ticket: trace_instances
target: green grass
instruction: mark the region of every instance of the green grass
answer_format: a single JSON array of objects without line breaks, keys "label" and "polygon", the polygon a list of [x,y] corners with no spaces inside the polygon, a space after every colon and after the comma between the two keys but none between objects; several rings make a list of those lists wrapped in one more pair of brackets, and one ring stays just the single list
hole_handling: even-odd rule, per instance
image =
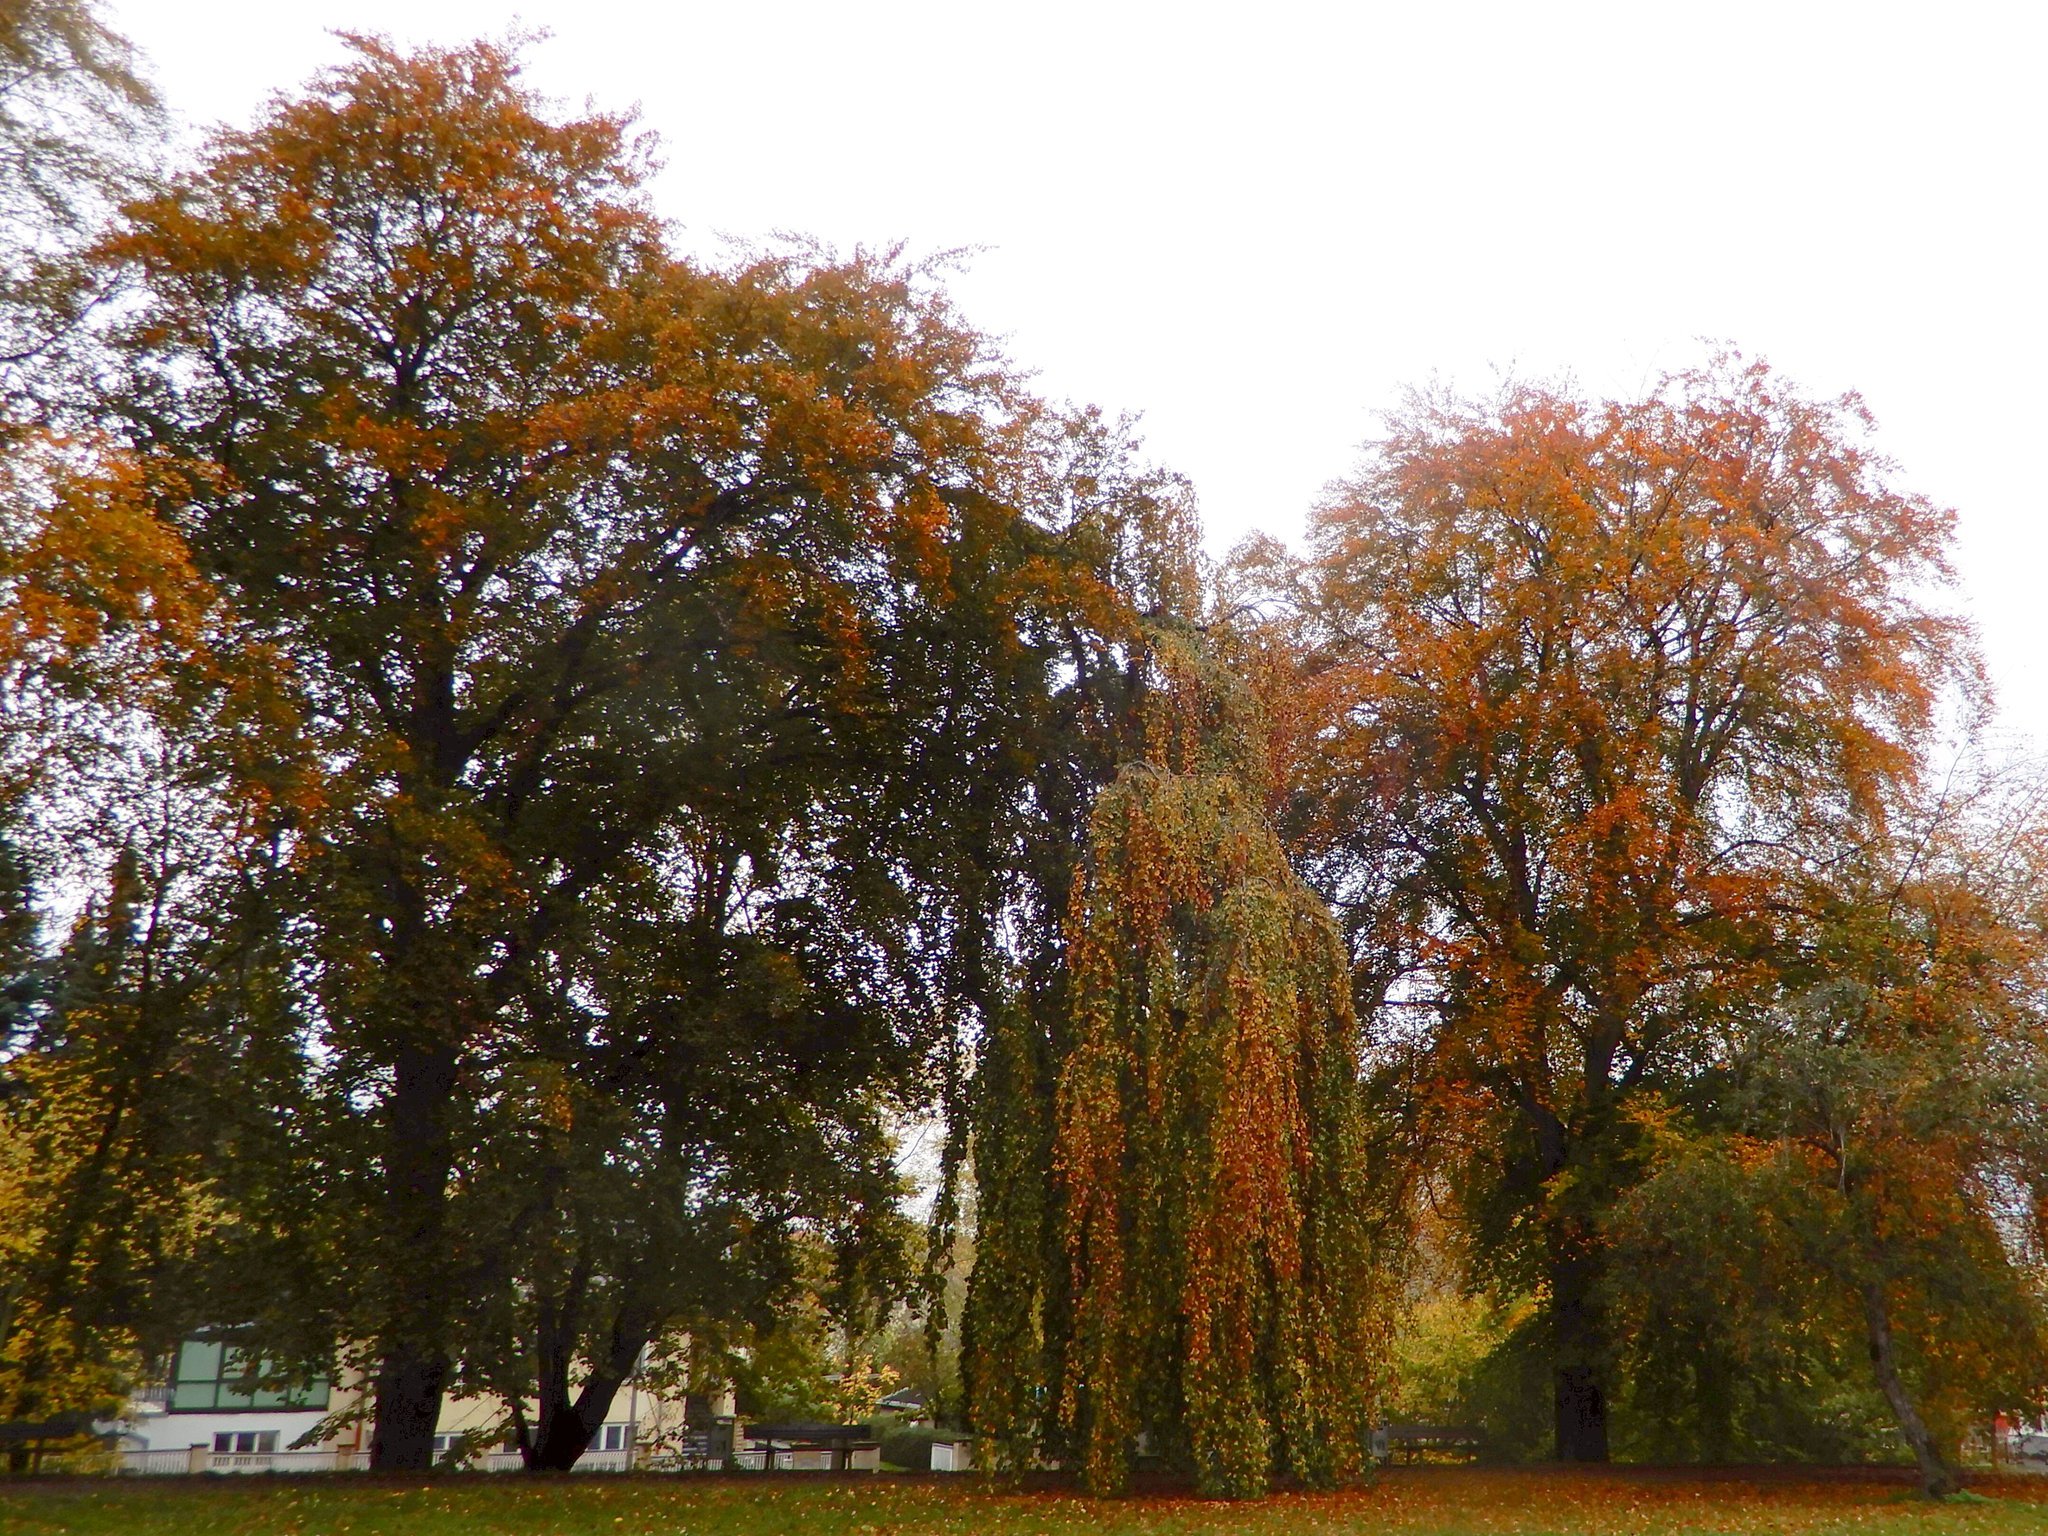
[{"label": "green grass", "polygon": [[1870,1473],[1418,1468],[1393,1470],[1370,1486],[1329,1494],[1282,1494],[1253,1504],[1225,1505],[1170,1495],[1098,1503],[1062,1490],[1001,1491],[972,1478],[844,1478],[590,1477],[529,1479],[513,1474],[399,1481],[357,1475],[320,1478],[84,1479],[0,1484],[0,1536],[489,1536],[1080,1536],[1193,1536],[1214,1531],[1259,1536],[1546,1536],[1662,1536],[1696,1532],[1751,1536],[2040,1533],[2048,1536],[2048,1478],[1978,1480],[1973,1498],[1929,1506],[1897,1476]]}]

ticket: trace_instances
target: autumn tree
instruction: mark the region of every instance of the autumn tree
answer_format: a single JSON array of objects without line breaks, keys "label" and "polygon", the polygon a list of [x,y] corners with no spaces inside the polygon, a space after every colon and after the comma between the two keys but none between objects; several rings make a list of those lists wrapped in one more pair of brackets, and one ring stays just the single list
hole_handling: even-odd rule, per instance
[{"label": "autumn tree", "polygon": [[974,1259],[958,1324],[962,1418],[999,1436],[1000,1456],[1021,1467],[1038,1455],[1064,1460],[1075,1454],[1066,1425],[1046,1401],[1063,1380],[1075,1326],[1062,1189],[1054,1173],[1060,1076],[1073,1042],[1067,933],[1074,889],[1086,858],[1094,799],[1143,748],[1146,704],[1153,682],[1146,627],[1193,625],[1200,613],[1199,529],[1189,486],[1174,476],[1136,468],[1129,425],[1088,415],[1060,424],[1033,479],[1032,504],[1063,512],[1123,608],[1097,609],[1094,623],[1061,622],[1049,635],[1060,680],[1005,744],[1026,767],[1028,795],[979,807],[962,821],[959,848],[1000,901],[1001,918],[963,958],[962,977],[969,1009],[958,1025],[944,1102],[947,1135],[928,1248],[925,1303],[928,1343],[935,1347],[945,1323],[942,1282],[955,1250],[958,1179],[972,1163]]},{"label": "autumn tree", "polygon": [[161,103],[139,68],[130,43],[107,25],[93,0],[0,0],[0,380],[13,424],[30,404],[61,400],[61,391],[48,387],[66,335],[105,292],[84,267],[66,259],[95,238],[121,201],[144,191],[164,124]]},{"label": "autumn tree", "polygon": [[0,1251],[0,1416],[40,1421],[87,1409],[110,1417],[157,1360],[215,1308],[237,1300],[234,1273],[252,1257],[237,1228],[239,1191],[274,1140],[272,1117],[290,1106],[302,1065],[276,951],[252,940],[228,882],[196,856],[178,827],[163,827],[155,841],[126,845],[60,951],[46,959],[8,1033],[0,1076],[0,1206],[7,1211]]},{"label": "autumn tree", "polygon": [[[297,1077],[296,1021],[257,1000],[277,979],[237,897],[238,858],[262,812],[249,767],[278,741],[259,647],[229,663],[218,648],[227,616],[176,534],[153,514],[157,500],[186,488],[179,475],[91,439],[22,433],[0,464],[0,860],[4,871],[4,1009],[0,1013],[0,1290],[0,1417],[46,1419],[117,1401],[139,1371],[192,1321],[223,1220],[221,1173],[263,1136],[270,1089]],[[66,937],[58,897],[87,896]]]},{"label": "autumn tree", "polygon": [[[876,1092],[924,1061],[939,996],[962,989],[1008,849],[989,843],[1022,791],[1004,738],[1018,698],[1051,686],[1060,647],[1123,603],[1054,446],[1068,434],[951,315],[927,276],[888,256],[769,255],[720,271],[677,260],[636,192],[646,162],[622,119],[554,120],[519,86],[514,58],[492,44],[409,56],[358,38],[355,58],[245,132],[218,135],[200,163],[102,249],[141,295],[110,339],[127,366],[109,411],[136,450],[196,467],[192,495],[161,506],[232,601],[244,636],[285,658],[307,726],[307,750],[276,767],[277,901],[296,913],[316,991],[325,1093],[361,1154],[333,1161],[335,1189],[370,1212],[341,1267],[362,1282],[342,1326],[374,1350],[377,1465],[424,1467],[438,1402],[456,1364],[466,1302],[500,1267],[474,1200],[492,1118],[535,1071],[593,1090],[664,1110],[669,1169],[708,1152],[677,1105],[743,1064],[712,1039],[693,1079],[689,1052],[722,1027],[760,1042],[763,1071],[828,1082],[868,1044]],[[635,919],[660,926],[664,970],[637,999],[606,982],[605,900],[637,884],[660,889]],[[555,1404],[545,1458],[569,1457],[600,1393]],[[605,1379],[623,1345],[582,1361]]]},{"label": "autumn tree", "polygon": [[1795,966],[1787,967],[1781,994],[1737,1033],[1695,1135],[1667,1138],[1652,1178],[1630,1197],[1627,1227],[1679,1276],[1703,1274],[1723,1262],[1708,1245],[1683,1242],[1681,1212],[1715,1209],[1750,1254],[1751,1287],[1772,1311],[1811,1317],[1855,1349],[1917,1463],[1924,1492],[1937,1497],[1958,1487],[1957,1456],[1965,1430],[2003,1411],[2030,1417],[2048,1396],[2048,1302],[2038,1278],[2047,1148],[2039,1111],[2048,1094],[2043,1017],[2047,860],[2038,784],[1967,762],[1922,804],[1900,807],[1892,825],[1829,867]]},{"label": "autumn tree", "polygon": [[1515,385],[1485,403],[1425,397],[1393,422],[1362,473],[1333,490],[1313,521],[1314,550],[1295,587],[1304,672],[1328,699],[1288,828],[1355,937],[1361,1003],[1411,1042],[1410,1058],[1385,1062],[1414,1084],[1426,1136],[1452,1167],[1485,1279],[1542,1297],[1561,1459],[1605,1459],[1613,1341],[1603,1308],[1604,1216],[1639,1172],[1639,1116],[1685,1083],[1710,1055],[1718,1021],[1769,991],[1806,861],[1876,828],[1919,773],[1931,714],[1946,684],[1969,673],[1963,631],[1925,606],[1924,593],[1945,578],[1950,515],[1892,485],[1890,465],[1859,441],[1869,422],[1854,397],[1821,404],[1796,395],[1761,365],[1728,358],[1633,401],[1593,405],[1560,390]]},{"label": "autumn tree", "polygon": [[[1070,1447],[1098,1492],[1123,1488],[1136,1447],[1195,1472],[1205,1490],[1238,1497],[1262,1492],[1276,1470],[1324,1483],[1357,1469],[1383,1363],[1383,1306],[1355,1021],[1342,938],[1323,905],[1292,873],[1268,822],[1254,710],[1240,686],[1200,660],[1188,637],[1162,630],[1141,664],[1155,676],[1145,698],[1145,754],[1096,795],[1067,925],[1069,1049],[1058,1065],[1048,1169],[1032,1165],[1036,1145],[997,1120],[976,1144],[977,1167],[1010,1203],[1035,1171],[1051,1186],[1034,1204],[1059,1213],[1058,1275],[1034,1274],[1035,1250],[1006,1231],[978,1244],[968,1318],[974,1324],[975,1420],[1020,1464],[1038,1447]],[[985,1044],[991,1073],[1013,1074],[1031,1035],[999,1019]]]}]

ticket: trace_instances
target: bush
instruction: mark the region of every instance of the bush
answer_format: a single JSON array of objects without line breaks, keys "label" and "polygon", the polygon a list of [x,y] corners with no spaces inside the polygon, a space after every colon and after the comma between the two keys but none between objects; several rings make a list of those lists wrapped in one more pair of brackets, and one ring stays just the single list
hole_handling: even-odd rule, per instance
[{"label": "bush", "polygon": [[930,1447],[937,1441],[955,1439],[954,1433],[925,1426],[899,1426],[884,1428],[879,1435],[881,1461],[909,1471],[930,1471]]}]

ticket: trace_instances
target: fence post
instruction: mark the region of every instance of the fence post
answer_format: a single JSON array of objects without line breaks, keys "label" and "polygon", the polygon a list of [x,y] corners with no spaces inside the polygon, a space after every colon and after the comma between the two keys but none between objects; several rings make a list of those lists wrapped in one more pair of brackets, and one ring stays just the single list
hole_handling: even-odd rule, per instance
[{"label": "fence post", "polygon": [[203,1443],[194,1443],[189,1446],[186,1472],[194,1474],[203,1473],[209,1470],[210,1447]]}]

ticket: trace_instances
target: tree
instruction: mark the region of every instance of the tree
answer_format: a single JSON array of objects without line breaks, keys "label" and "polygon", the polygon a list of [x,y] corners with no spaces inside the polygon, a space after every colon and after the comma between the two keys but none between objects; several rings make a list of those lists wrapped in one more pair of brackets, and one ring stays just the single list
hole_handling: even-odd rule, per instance
[{"label": "tree", "polygon": [[146,1368],[237,1291],[231,1279],[250,1256],[237,1228],[241,1192],[276,1134],[271,1117],[288,1111],[301,1071],[295,1017],[282,1006],[277,952],[257,941],[236,898],[232,870],[203,851],[208,827],[173,795],[149,838],[136,837],[116,855],[102,894],[87,906],[58,955],[30,960],[38,972],[0,1045],[0,1200],[8,1212],[0,1252],[0,1416],[35,1421],[85,1409],[110,1417]]},{"label": "tree", "polygon": [[[927,1111],[934,1087],[956,1079],[962,1038],[992,993],[990,935],[1010,919],[1021,887],[1047,862],[1046,777],[1073,767],[1043,756],[1086,681],[1066,676],[1077,648],[1092,665],[1129,626],[1126,589],[1161,525],[1179,529],[1171,483],[1133,468],[1128,435],[1089,412],[1055,413],[1020,400],[1003,466],[946,555],[951,602],[941,609],[903,605],[875,665],[888,671],[890,751],[868,751],[860,778],[820,804],[813,762],[755,762],[743,788],[675,814],[657,857],[625,868],[555,937],[518,1005],[537,1059],[507,1067],[547,1073],[580,1108],[557,1131],[597,1130],[580,1163],[615,1193],[578,1212],[573,1198],[535,1219],[554,1186],[515,1156],[503,1171],[510,1234],[482,1242],[492,1252],[571,1241],[536,1268],[502,1267],[521,1309],[552,1307],[554,1341],[527,1354],[504,1343],[540,1334],[529,1321],[484,1343],[500,1396],[514,1397],[527,1357],[540,1362],[535,1454],[574,1460],[640,1343],[685,1329],[695,1338],[761,1335],[811,1291],[838,1330],[860,1335],[908,1281],[890,1122]],[[943,1215],[926,1253],[941,1283],[951,1237]],[[719,722],[742,731],[754,716],[727,690]],[[918,1297],[931,1329],[944,1330],[943,1298]],[[804,1279],[823,1252],[833,1267],[829,1285]],[[712,755],[741,761],[747,746],[735,738]],[[572,1359],[579,1384],[573,1413],[566,1393]]]},{"label": "tree", "polygon": [[51,350],[98,295],[79,266],[64,259],[95,237],[122,199],[142,193],[147,184],[150,155],[164,128],[161,103],[139,71],[129,42],[105,25],[93,0],[0,0],[0,383],[4,383],[12,422],[25,395],[51,396],[19,366],[33,359],[46,364]]},{"label": "tree", "polygon": [[[718,271],[675,260],[635,193],[646,161],[619,118],[549,119],[520,87],[512,54],[491,44],[405,56],[373,39],[353,39],[357,57],[244,133],[229,133],[100,253],[135,274],[140,298],[110,337],[128,369],[110,411],[137,448],[200,467],[191,496],[160,504],[234,602],[243,633],[286,658],[309,731],[304,753],[278,765],[279,901],[295,914],[317,990],[324,1095],[358,1151],[330,1160],[335,1197],[371,1211],[342,1268],[363,1281],[345,1326],[376,1350],[376,1464],[422,1468],[470,1293],[497,1274],[469,1177],[505,1076],[548,1065],[592,1086],[616,1066],[657,1060],[764,970],[803,994],[867,967],[893,1029],[939,1016],[919,987],[957,989],[988,909],[977,892],[1001,870],[942,849],[945,835],[1018,793],[1001,732],[1019,691],[1048,686],[1046,631],[1064,633],[1117,606],[1041,444],[1060,435],[920,273],[887,256],[771,255]],[[595,920],[609,887],[665,881],[674,954],[689,930],[706,971],[678,994],[592,1010],[578,988],[606,964]],[[637,1079],[621,1103],[653,1104],[675,1089]],[[915,1030],[891,1051],[918,1057]]]},{"label": "tree", "polygon": [[1944,685],[1971,676],[1963,632],[1918,596],[1944,577],[1950,515],[1889,485],[1889,465],[1854,440],[1868,420],[1854,397],[1825,404],[1802,400],[1760,365],[1729,358],[1631,402],[1591,406],[1561,391],[1514,385],[1488,404],[1420,399],[1319,511],[1296,592],[1305,670],[1329,700],[1287,829],[1354,936],[1362,1003],[1412,1040],[1412,1060],[1389,1064],[1416,1086],[1425,1135],[1455,1164],[1476,1251],[1505,1290],[1544,1297],[1560,1458],[1604,1460],[1613,1341],[1602,1309],[1603,1215],[1640,1172],[1640,1114],[1687,1083],[1709,1053],[1716,1022],[1770,989],[1786,910],[1801,897],[1801,859],[1828,854],[1876,824],[1918,773],[1931,712]]},{"label": "tree", "polygon": [[[907,980],[859,953],[867,937],[857,905],[815,899],[834,874],[791,858],[785,869],[811,900],[769,886],[732,904],[755,911],[750,924],[694,904],[716,900],[717,882],[658,877],[616,880],[591,907],[584,942],[550,951],[546,995],[525,999],[518,1045],[487,1050],[480,1065],[495,1103],[477,1147],[463,1158],[478,1186],[479,1247],[496,1258],[463,1331],[459,1383],[514,1404],[512,1432],[534,1468],[566,1470],[580,1456],[648,1347],[768,1331],[803,1295],[810,1268],[825,1267],[824,1305],[848,1321],[900,1290],[907,1224],[884,1110],[922,1095],[920,1032],[887,985]],[[531,1425],[518,1404],[538,1398]]]},{"label": "tree", "polygon": [[[192,1321],[225,1225],[223,1172],[250,1157],[279,1084],[297,1076],[292,1020],[260,999],[275,975],[240,899],[237,872],[262,800],[252,772],[288,735],[261,648],[222,648],[229,615],[155,505],[189,489],[176,469],[111,446],[101,434],[62,435],[17,424],[0,459],[0,926],[0,1202],[7,1210],[0,1252],[0,1416],[38,1420],[117,1405],[135,1376]],[[64,914],[64,897],[90,894],[83,913]]]},{"label": "tree", "polygon": [[1025,779],[1025,794],[968,806],[951,831],[957,855],[981,876],[999,920],[984,925],[959,966],[964,1003],[946,1079],[946,1142],[929,1241],[925,1297],[928,1338],[936,1343],[948,1321],[941,1303],[961,1216],[954,1183],[970,1165],[974,1181],[973,1260],[960,1317],[961,1414],[969,1423],[999,1436],[1011,1465],[1074,1454],[1059,1416],[1044,1399],[1064,1378],[1074,1329],[1062,1190],[1053,1172],[1060,1073],[1073,1044],[1067,936],[1074,887],[1085,860],[1094,798],[1142,748],[1145,708],[1153,680],[1146,626],[1191,624],[1200,617],[1199,530],[1188,485],[1176,476],[1138,468],[1129,424],[1084,414],[1050,421],[1027,488],[1027,504],[1071,527],[1070,539],[1097,574],[1096,595],[1034,637],[1058,684],[1037,697],[1003,738]]},{"label": "tree", "polygon": [[[2040,1191],[2048,1182],[2039,1106],[2048,1100],[2048,1057],[2043,1050],[2044,846],[2038,787],[1974,775],[1967,767],[1924,805],[1901,807],[1890,829],[1852,850],[1828,872],[1798,968],[1788,969],[1780,997],[1734,1037],[1707,1136],[1677,1140],[1662,1150],[1656,1173],[1632,1199],[1631,1225],[1679,1232],[1667,1213],[1717,1206],[1734,1214],[1752,1276],[1784,1277],[1756,1291],[1783,1314],[1816,1316],[1835,1337],[1854,1342],[1918,1466],[1924,1492],[1937,1498],[1960,1485],[1954,1462],[1964,1429],[2001,1411],[2031,1416],[2048,1396],[2048,1302],[2034,1267],[2042,1250]],[[1678,1242],[1667,1257],[1694,1274],[1717,1261]]]},{"label": "tree", "polygon": [[[1205,1490],[1238,1497],[1263,1491],[1276,1468],[1322,1483],[1356,1470],[1383,1365],[1384,1339],[1357,1031],[1341,937],[1320,901],[1294,877],[1265,818],[1248,704],[1215,673],[1202,677],[1183,640],[1169,639],[1152,653],[1163,686],[1149,698],[1148,753],[1097,795],[1068,925],[1071,1048],[1059,1065],[1051,1149],[1067,1305],[996,1334],[981,1311],[977,1371],[983,1380],[1008,1372],[1023,1388],[978,1394],[975,1418],[1020,1461],[1034,1438],[1075,1446],[1097,1491],[1121,1489],[1140,1435],[1152,1454],[1195,1470]],[[978,1247],[974,1286],[1012,1297],[1055,1294],[1047,1280],[997,1269],[1033,1263],[1030,1246]],[[985,1138],[975,1155],[1010,1199],[1032,1172],[1033,1142]],[[1072,1330],[1056,1347],[1032,1348],[1031,1323]],[[1015,1030],[994,1033],[990,1048],[1016,1053]],[[1057,1413],[1058,1441],[1040,1426]]]}]

